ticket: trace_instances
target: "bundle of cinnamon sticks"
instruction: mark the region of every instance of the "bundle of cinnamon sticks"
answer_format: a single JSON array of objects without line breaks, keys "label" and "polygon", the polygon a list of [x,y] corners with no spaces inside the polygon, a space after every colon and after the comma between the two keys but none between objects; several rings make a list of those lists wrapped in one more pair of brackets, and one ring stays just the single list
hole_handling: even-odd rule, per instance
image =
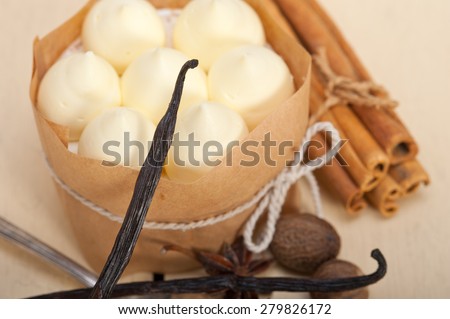
[{"label": "bundle of cinnamon sticks", "polygon": [[[429,183],[429,178],[423,167],[416,159],[418,152],[418,146],[393,109],[396,103],[392,101],[384,90],[373,83],[371,77],[334,23],[316,0],[261,0],[260,5],[270,9],[272,16],[283,28],[288,33],[301,43],[314,58],[312,82],[310,115],[311,121],[329,121],[339,130],[342,139],[348,139],[331,163],[316,172],[321,184],[328,188],[342,201],[349,213],[360,212],[369,203],[380,211],[385,216],[392,216],[398,209],[397,200],[402,197],[414,193],[420,185]],[[323,135],[314,137],[321,143],[327,143]],[[338,83],[345,84],[340,87],[334,84]],[[354,91],[347,91],[349,85]]]}]

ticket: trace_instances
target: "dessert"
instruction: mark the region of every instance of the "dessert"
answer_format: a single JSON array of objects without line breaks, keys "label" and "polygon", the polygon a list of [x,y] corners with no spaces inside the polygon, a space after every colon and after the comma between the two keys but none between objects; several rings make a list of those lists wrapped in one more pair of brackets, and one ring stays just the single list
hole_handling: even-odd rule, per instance
[{"label": "dessert", "polygon": [[[137,109],[144,113],[153,122],[157,124],[165,113],[171,98],[179,70],[188,59],[184,54],[173,49],[167,48],[156,48],[145,53],[135,60],[127,69],[123,75],[121,81],[124,105],[126,105]],[[190,71],[187,75],[180,107],[180,111],[189,106],[199,103],[208,99],[208,94],[206,80],[206,74],[199,68]]]},{"label": "dessert", "polygon": [[45,118],[59,125],[67,126],[69,129],[70,140],[74,141],[78,139],[82,131],[89,121],[105,109],[113,106],[120,105],[121,101],[120,83],[119,78],[113,67],[104,60],[91,52],[85,53],[77,53],[57,61],[48,71],[45,75],[40,85],[38,96],[38,108]]},{"label": "dessert", "polygon": [[[226,165],[217,166],[205,176],[194,183],[185,184],[165,178],[161,179],[152,202],[148,220],[143,228],[133,256],[126,270],[131,274],[137,272],[179,273],[197,266],[187,258],[181,258],[172,254],[161,256],[161,242],[181,244],[188,249],[196,247],[211,251],[218,251],[223,242],[231,243],[254,207],[236,215],[207,227],[186,231],[188,226],[210,218],[219,220],[225,214],[251,199],[284,168],[281,166],[272,166],[262,161],[242,168],[243,159],[247,164],[250,155],[238,147],[234,147],[231,156],[225,157]],[[61,131],[42,118],[40,111],[36,110],[36,121],[49,165],[61,180],[73,190],[69,192],[67,187],[61,188],[58,183],[58,193],[71,220],[82,252],[92,269],[100,273],[111,251],[111,245],[114,241],[122,218],[130,203],[138,174],[137,170],[119,165],[115,167],[105,167],[100,160],[91,160],[78,154],[74,154],[61,143]],[[42,40],[37,39],[34,44],[35,62],[33,72],[33,80],[30,87],[32,102],[37,101],[36,94],[44,71],[58,59],[59,55],[78,39],[81,23],[96,1],[90,1],[80,12]],[[250,141],[263,142],[267,132],[274,132],[273,139],[278,145],[284,141],[300,140],[304,130],[308,108],[307,94],[295,94],[280,110],[266,120],[263,129],[253,131]],[[264,11],[265,8],[258,5],[263,19],[279,37],[271,37],[270,42],[275,47],[280,48],[279,53],[296,62],[295,74],[297,86],[307,89],[310,63],[309,57],[304,53],[299,45],[277,30],[278,26],[272,22]],[[164,225],[174,225],[179,231],[150,229],[153,222]],[[172,8],[180,8],[187,1],[158,1],[159,5],[163,6],[167,3]],[[293,149],[287,147],[285,154],[286,159],[293,158]],[[96,205],[84,205],[90,201]],[[258,1],[253,0],[252,4],[257,5]],[[114,161],[116,157],[112,156],[109,160]],[[103,236],[98,236],[100,229]],[[252,152],[256,148],[250,146]],[[87,201],[75,194],[83,196]],[[175,82],[170,86],[175,87]]]},{"label": "dessert", "polygon": [[101,114],[89,123],[81,135],[78,147],[78,151],[79,155],[104,161],[102,165],[112,166],[121,165],[134,167],[138,167],[142,165],[149,151],[155,130],[155,125],[149,121],[140,113],[132,109],[125,107],[112,107]]},{"label": "dessert", "polygon": [[83,44],[86,50],[90,50],[101,56],[110,62],[121,75],[128,65],[141,54],[147,50],[156,47],[163,46],[165,42],[165,32],[163,24],[155,9],[148,1],[142,0],[102,0],[95,4],[86,17],[83,25],[82,36]]},{"label": "dessert", "polygon": [[250,130],[254,128],[279,105],[293,95],[295,89],[292,75],[283,59],[272,50],[262,46],[252,45],[244,45],[229,51],[220,57],[213,65],[210,70],[208,77],[209,92],[211,100],[217,101],[230,107],[239,113],[245,120]]},{"label": "dessert", "polygon": [[229,152],[232,146],[236,146],[238,142],[248,135],[248,130],[242,118],[235,112],[229,108],[218,103],[210,102],[205,102],[190,107],[180,114],[176,127],[174,141],[167,158],[166,173],[170,179],[186,183],[195,181],[221,163],[221,159]]},{"label": "dessert", "polygon": [[231,49],[237,46],[245,44],[259,44],[261,45],[265,43],[265,36],[262,24],[257,14],[248,4],[241,0],[197,0],[190,2],[184,7],[174,27],[174,35],[173,39],[175,48],[183,52],[191,58],[195,58],[199,60],[201,66],[207,71],[215,60],[222,54]]}]

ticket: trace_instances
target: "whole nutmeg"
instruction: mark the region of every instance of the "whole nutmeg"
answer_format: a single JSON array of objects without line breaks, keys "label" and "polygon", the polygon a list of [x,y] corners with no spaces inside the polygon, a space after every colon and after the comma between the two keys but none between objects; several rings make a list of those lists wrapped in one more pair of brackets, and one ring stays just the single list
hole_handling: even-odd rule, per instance
[{"label": "whole nutmeg", "polygon": [[277,261],[284,266],[305,275],[310,275],[322,264],[326,261],[334,258],[338,255],[340,248],[340,237],[332,226],[324,220],[308,213],[284,213],[279,220],[276,229],[270,248],[272,253]]},{"label": "whole nutmeg", "polygon": [[[355,265],[349,262],[341,260],[333,259],[321,265],[316,271],[313,276],[313,278],[318,279],[330,279],[345,278],[361,276],[363,275],[362,271]],[[367,299],[369,295],[368,287],[364,287],[352,290],[339,292],[311,292],[311,297],[317,299]]]}]

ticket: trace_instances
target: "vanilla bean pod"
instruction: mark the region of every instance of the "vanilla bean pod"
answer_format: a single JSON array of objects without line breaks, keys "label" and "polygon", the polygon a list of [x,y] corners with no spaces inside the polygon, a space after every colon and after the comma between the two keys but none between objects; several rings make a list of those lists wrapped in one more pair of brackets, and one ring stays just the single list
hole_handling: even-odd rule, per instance
[{"label": "vanilla bean pod", "polygon": [[[348,278],[328,279],[276,278],[265,278],[243,277],[232,274],[216,276],[166,281],[148,282],[121,284],[116,286],[111,296],[116,298],[128,296],[149,295],[159,293],[169,293],[173,294],[192,293],[209,293],[226,290],[243,291],[253,291],[259,293],[267,293],[276,291],[295,292],[336,292],[356,289],[370,285],[375,283],[384,277],[387,270],[387,266],[385,258],[379,250],[375,248],[370,255],[379,263],[376,271],[369,275]],[[69,298],[86,298],[90,296],[92,289],[81,289],[32,297],[35,298],[50,299]]]},{"label": "vanilla bean pod", "polygon": [[151,148],[137,179],[135,189],[129,206],[121,228],[117,236],[112,250],[95,286],[90,294],[90,298],[109,298],[117,282],[128,264],[141,231],[155,191],[160,179],[165,159],[171,145],[174,133],[177,115],[182,94],[185,77],[188,70],[198,66],[198,60],[190,60],[184,64],[178,76],[173,95],[166,113],[157,126]]}]

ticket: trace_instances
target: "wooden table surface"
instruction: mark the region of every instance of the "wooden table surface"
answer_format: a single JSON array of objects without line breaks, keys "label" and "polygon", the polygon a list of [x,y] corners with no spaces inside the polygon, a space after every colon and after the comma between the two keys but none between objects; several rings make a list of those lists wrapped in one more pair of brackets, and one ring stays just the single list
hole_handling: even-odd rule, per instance
[{"label": "wooden table surface", "polygon": [[[370,288],[372,298],[450,298],[450,152],[449,148],[450,92],[450,2],[442,0],[435,1],[385,0],[322,0],[323,5],[329,10],[378,82],[384,84],[401,104],[398,112],[413,133],[421,147],[420,159],[431,175],[432,185],[412,197],[402,200],[400,213],[390,219],[381,218],[373,209],[368,209],[357,218],[348,217],[338,202],[326,194],[322,195],[327,216],[341,234],[343,246],[340,257],[355,262],[367,273],[374,270],[375,264],[370,257],[370,251],[377,246],[382,250],[389,263],[388,273],[384,280]],[[28,88],[32,66],[31,44],[36,35],[42,36],[60,24],[84,4],[84,0],[0,0],[0,121],[2,129],[0,136],[0,148],[3,158],[0,162],[0,215],[81,263],[86,264],[78,248],[68,221],[63,211],[45,164],[28,97]],[[0,238],[0,298],[16,298],[80,287],[78,283],[58,269]],[[277,294],[278,297],[304,297],[304,294]],[[270,274],[284,274],[278,269],[272,269]],[[148,274],[125,279],[147,278]]]}]

